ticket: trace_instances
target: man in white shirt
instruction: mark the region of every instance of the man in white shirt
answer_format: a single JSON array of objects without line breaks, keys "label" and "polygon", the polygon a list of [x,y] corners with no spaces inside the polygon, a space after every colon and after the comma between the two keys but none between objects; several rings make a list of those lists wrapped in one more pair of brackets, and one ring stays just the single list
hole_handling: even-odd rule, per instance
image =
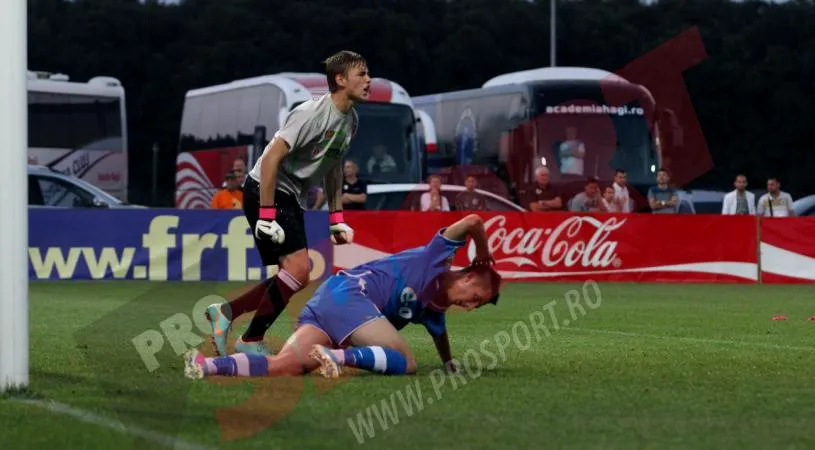
[{"label": "man in white shirt", "polygon": [[793,208],[793,200],[790,194],[780,190],[780,182],[775,178],[770,178],[767,183],[768,193],[761,196],[758,202],[757,211],[758,215],[766,217],[790,217],[795,215]]},{"label": "man in white shirt", "polygon": [[614,202],[616,203],[615,212],[630,213],[631,211],[631,204],[629,192],[627,188],[627,175],[624,169],[617,169],[615,172],[614,181],[612,185],[614,192]]},{"label": "man in white shirt", "polygon": [[423,193],[420,199],[421,211],[450,211],[450,207],[449,202],[445,196],[441,193],[441,178],[436,175],[432,175],[429,179],[430,191]]},{"label": "man in white shirt", "polygon": [[741,174],[736,177],[734,185],[736,189],[726,194],[723,200],[722,215],[756,215],[755,204],[755,195],[746,190],[747,182],[746,176]]},{"label": "man in white shirt", "polygon": [[619,203],[615,198],[615,188],[611,186],[607,186],[603,191],[603,197],[602,202],[608,213],[618,213],[622,212],[620,208]]},{"label": "man in white shirt", "polygon": [[561,143],[559,147],[559,153],[561,166],[560,170],[562,174],[576,175],[580,176],[584,176],[584,160],[586,152],[585,144],[577,138],[577,127],[569,127],[566,131],[566,140]]}]

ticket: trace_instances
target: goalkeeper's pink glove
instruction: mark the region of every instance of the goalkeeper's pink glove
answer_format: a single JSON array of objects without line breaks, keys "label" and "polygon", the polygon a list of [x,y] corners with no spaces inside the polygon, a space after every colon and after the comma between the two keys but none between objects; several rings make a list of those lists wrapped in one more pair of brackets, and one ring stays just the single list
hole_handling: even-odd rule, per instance
[{"label": "goalkeeper's pink glove", "polygon": [[354,230],[344,222],[344,217],[342,211],[329,214],[330,225],[329,229],[331,234],[331,242],[336,245],[349,244],[353,242],[354,234]]}]

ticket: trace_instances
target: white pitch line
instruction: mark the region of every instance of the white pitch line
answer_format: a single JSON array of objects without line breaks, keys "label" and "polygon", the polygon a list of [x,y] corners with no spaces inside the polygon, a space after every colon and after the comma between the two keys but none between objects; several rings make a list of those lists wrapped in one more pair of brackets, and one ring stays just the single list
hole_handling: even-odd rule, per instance
[{"label": "white pitch line", "polygon": [[696,343],[700,343],[741,346],[785,350],[811,351],[815,351],[815,347],[799,346],[794,346],[742,341],[711,339],[674,336],[668,336],[627,332],[613,330],[595,329],[571,327],[560,327],[560,330],[570,330],[589,333],[611,335],[615,335],[629,337],[638,337],[668,340],[673,340]]},{"label": "white pitch line", "polygon": [[213,448],[187,442],[181,439],[151,430],[132,425],[127,425],[119,421],[69,406],[69,405],[53,401],[32,399],[15,399],[14,401],[21,403],[40,407],[52,412],[72,417],[84,422],[96,425],[116,431],[121,433],[139,437],[172,449],[187,450],[214,450]]}]

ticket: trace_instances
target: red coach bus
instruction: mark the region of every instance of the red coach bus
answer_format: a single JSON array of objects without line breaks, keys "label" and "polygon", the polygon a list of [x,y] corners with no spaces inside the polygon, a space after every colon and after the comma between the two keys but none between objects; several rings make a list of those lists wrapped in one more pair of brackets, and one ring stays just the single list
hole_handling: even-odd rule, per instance
[{"label": "red coach bus", "polygon": [[[660,126],[653,97],[645,87],[630,82],[614,74],[598,69],[574,67],[557,67],[528,70],[501,75],[489,80],[481,88],[414,97],[414,105],[430,117],[438,137],[438,146],[429,150],[427,157],[429,172],[443,174],[456,167],[492,175],[493,191],[511,193],[519,186],[532,183],[537,166],[546,165],[550,170],[550,182],[558,186],[568,198],[581,191],[588,176],[598,177],[605,183],[610,183],[617,168],[625,170],[630,185],[639,191],[655,183],[655,170],[663,165],[660,138]],[[573,155],[563,143],[568,141],[580,141],[585,152],[581,155]],[[636,207],[647,207],[644,196],[637,196]]]}]

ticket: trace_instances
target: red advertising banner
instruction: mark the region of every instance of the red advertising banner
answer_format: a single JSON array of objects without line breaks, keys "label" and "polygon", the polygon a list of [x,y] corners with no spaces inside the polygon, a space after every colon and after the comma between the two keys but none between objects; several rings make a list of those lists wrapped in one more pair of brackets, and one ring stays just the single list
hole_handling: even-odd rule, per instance
[{"label": "red advertising banner", "polygon": [[775,283],[815,283],[815,217],[796,217],[794,218],[762,218],[761,223],[761,260],[762,282]]},{"label": "red advertising banner", "polygon": [[[576,281],[586,280],[672,282],[721,282],[754,283],[758,278],[756,222],[754,218],[745,216],[612,214],[527,213],[481,213],[484,220],[489,246],[496,261],[496,268],[506,279]],[[346,220],[355,230],[355,242],[351,246],[335,246],[334,262],[336,269],[346,268],[427,243],[434,233],[464,216],[460,213],[388,212],[347,212]],[[469,242],[454,258],[454,267],[465,267],[474,255],[474,245]]]}]

